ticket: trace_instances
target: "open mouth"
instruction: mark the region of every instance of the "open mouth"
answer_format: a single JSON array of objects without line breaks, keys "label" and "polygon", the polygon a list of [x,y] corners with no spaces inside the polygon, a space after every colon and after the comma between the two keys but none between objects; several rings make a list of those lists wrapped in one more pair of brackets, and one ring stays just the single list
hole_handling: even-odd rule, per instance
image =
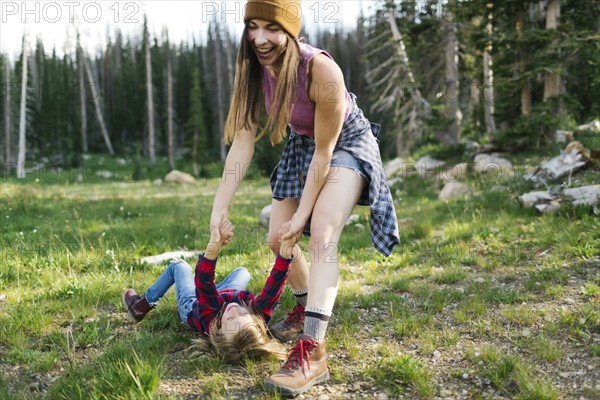
[{"label": "open mouth", "polygon": [[270,56],[273,52],[274,51],[274,47],[270,47],[272,48],[260,49],[262,48],[256,48],[256,51],[259,57],[265,58]]}]

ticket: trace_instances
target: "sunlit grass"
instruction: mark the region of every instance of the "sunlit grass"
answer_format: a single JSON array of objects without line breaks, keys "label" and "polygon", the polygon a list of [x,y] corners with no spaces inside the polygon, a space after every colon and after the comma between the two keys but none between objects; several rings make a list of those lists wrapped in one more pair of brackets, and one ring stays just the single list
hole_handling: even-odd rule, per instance
[{"label": "sunlit grass", "polygon": [[[524,350],[518,357],[499,346],[466,353],[466,359],[482,381],[487,380],[503,397],[551,399],[565,397],[545,379],[530,372],[536,363],[557,363],[572,345],[597,358],[599,279],[592,274],[597,265],[598,220],[579,209],[546,216],[521,208],[508,193],[486,193],[496,182],[471,182],[475,191],[473,197],[441,203],[429,182],[409,178],[403,188],[403,199],[396,207],[398,219],[406,219],[400,233],[403,242],[389,258],[382,257],[371,246],[368,228],[360,232],[350,226],[345,230],[340,243],[341,286],[327,337],[334,383],[348,383],[353,376],[338,360],[355,363],[369,386],[393,396],[431,397],[437,388],[426,365],[433,353],[463,347],[466,335],[473,342],[495,341],[501,346],[509,336],[513,346]],[[161,273],[164,266],[144,265],[139,258],[177,249],[201,250],[206,245],[212,201],[219,179],[207,179],[188,186],[157,185],[149,181],[120,180],[78,184],[73,182],[39,183],[2,183],[0,217],[3,228],[0,233],[0,353],[5,364],[35,373],[55,374],[47,398],[101,398],[104,392],[115,393],[113,398],[158,398],[158,383],[173,372],[165,359],[191,345],[190,333],[180,323],[172,292],[141,324],[133,325],[125,317],[119,297],[126,286],[142,291]],[[216,281],[241,264],[252,272],[251,291],[261,290],[274,257],[265,243],[267,229],[259,224],[259,211],[271,201],[269,184],[265,178],[243,184],[229,213],[236,227],[234,240],[220,258]],[[215,357],[192,358],[177,366],[178,372],[201,382],[202,398],[229,398],[226,389],[232,378],[225,363]],[[279,362],[247,362],[245,387],[262,393],[260,398],[275,399],[280,397],[262,392],[263,379],[278,368]],[[28,373],[13,384],[0,375],[0,398],[27,398]],[[529,304],[569,298],[578,300],[553,312],[532,308]],[[283,317],[295,305],[293,295],[287,288],[273,320]],[[377,352],[365,353],[363,337],[376,338]],[[368,209],[358,206],[355,210],[367,228]],[[457,366],[441,372],[462,379]],[[513,190],[520,188],[518,181],[501,182]],[[308,251],[308,239],[303,237],[300,245]],[[405,353],[413,345],[420,353]]]}]

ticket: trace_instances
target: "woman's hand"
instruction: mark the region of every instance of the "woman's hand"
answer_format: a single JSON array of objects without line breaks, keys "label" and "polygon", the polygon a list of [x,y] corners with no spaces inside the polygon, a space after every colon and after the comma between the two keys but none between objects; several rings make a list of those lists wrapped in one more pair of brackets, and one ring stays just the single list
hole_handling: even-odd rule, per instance
[{"label": "woman's hand", "polygon": [[291,226],[291,220],[283,224],[279,230],[280,240],[280,246],[279,255],[285,259],[289,259],[293,258],[298,254],[294,254],[294,248],[302,233],[300,231],[300,235],[294,235],[288,234],[289,230]]},{"label": "woman's hand", "polygon": [[281,227],[279,231],[279,235],[282,241],[286,241],[291,240],[295,243],[299,241],[304,230],[306,222],[302,219],[294,215],[291,220],[284,223]]},{"label": "woman's hand", "polygon": [[211,229],[210,241],[207,246],[204,256],[205,258],[214,260],[216,259],[221,249],[228,244],[233,237],[234,227],[232,223],[226,218],[217,228]]}]

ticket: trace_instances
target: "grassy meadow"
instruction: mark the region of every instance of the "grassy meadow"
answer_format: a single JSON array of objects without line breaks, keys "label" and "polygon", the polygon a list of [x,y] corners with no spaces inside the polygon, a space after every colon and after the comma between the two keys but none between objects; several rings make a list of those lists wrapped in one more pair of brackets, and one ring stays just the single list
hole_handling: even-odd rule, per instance
[{"label": "grassy meadow", "polygon": [[[600,222],[590,208],[565,209],[551,215],[539,215],[535,209],[521,209],[516,196],[532,189],[517,176],[469,177],[466,181],[473,191],[469,197],[443,202],[436,198],[443,183],[411,175],[393,189],[403,242],[388,259],[377,253],[370,244],[367,208],[357,206],[358,224],[347,226],[340,245],[341,285],[328,336],[328,350],[332,380],[300,398],[340,399],[344,398],[585,399],[600,398]],[[278,399],[262,390],[262,381],[279,367],[277,360],[249,361],[242,365],[225,365],[219,359],[189,350],[193,335],[180,324],[172,292],[137,326],[129,321],[121,304],[121,292],[128,286],[142,293],[164,268],[141,263],[139,258],[179,249],[201,249],[207,244],[211,204],[219,179],[211,178],[188,185],[161,185],[126,174],[78,182],[77,174],[65,171],[31,175],[25,183],[5,178],[0,185],[1,254],[0,275],[0,399],[246,399]],[[243,183],[229,214],[236,227],[234,239],[219,259],[217,281],[240,264],[254,273],[249,289],[259,291],[274,260],[265,243],[266,229],[259,224],[259,211],[271,201],[268,179],[256,178]],[[275,318],[281,318],[293,305],[292,293],[287,289]],[[579,180],[598,183],[598,168],[580,174]],[[300,243],[305,250],[309,246],[306,238]]]}]

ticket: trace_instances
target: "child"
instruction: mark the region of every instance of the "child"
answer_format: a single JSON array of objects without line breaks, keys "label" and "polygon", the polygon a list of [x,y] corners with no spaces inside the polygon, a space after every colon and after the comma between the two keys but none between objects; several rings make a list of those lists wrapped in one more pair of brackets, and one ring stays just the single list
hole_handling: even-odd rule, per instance
[{"label": "child", "polygon": [[219,284],[215,286],[214,277],[217,257],[222,247],[226,245],[233,236],[233,226],[229,220],[224,220],[218,229],[212,229],[210,241],[204,254],[200,256],[196,266],[195,280],[192,276],[189,264],[181,260],[173,260],[162,274],[143,295],[137,295],[133,289],[127,289],[123,295],[123,303],[127,309],[130,317],[136,322],[141,321],[163,296],[171,286],[175,283],[177,304],[182,321],[193,330],[208,335],[208,340],[215,351],[227,361],[239,361],[245,356],[258,356],[273,354],[280,358],[285,357],[285,349],[279,344],[269,339],[266,326],[281,295],[286,281],[289,269],[295,250],[295,242],[290,240],[281,243],[281,250],[277,257],[272,270],[260,295],[256,296],[245,290],[250,279],[250,275],[244,267],[235,270]]}]

